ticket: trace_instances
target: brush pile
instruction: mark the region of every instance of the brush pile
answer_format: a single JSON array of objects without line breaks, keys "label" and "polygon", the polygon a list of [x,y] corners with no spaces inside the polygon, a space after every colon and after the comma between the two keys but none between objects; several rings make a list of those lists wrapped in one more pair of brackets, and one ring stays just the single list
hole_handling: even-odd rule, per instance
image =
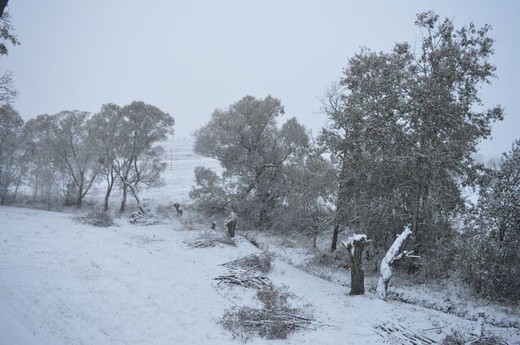
[{"label": "brush pile", "polygon": [[271,269],[272,265],[272,255],[268,252],[264,252],[259,254],[252,254],[233,261],[227,262],[221,265],[228,268],[233,271],[240,271],[245,272],[256,271],[264,273],[268,273]]},{"label": "brush pile", "polygon": [[270,284],[257,292],[257,299],[263,304],[263,308],[258,309],[249,307],[236,307],[231,309],[226,312],[221,321],[224,327],[232,332],[234,336],[242,339],[246,341],[252,336],[257,335],[269,339],[286,339],[289,334],[300,329],[315,329],[312,325],[315,320],[313,318],[303,314],[301,310],[295,308],[291,308],[288,303],[288,298],[292,295],[282,288],[277,288]]},{"label": "brush pile", "polygon": [[187,245],[193,248],[203,248],[219,246],[225,245],[229,245],[234,246],[235,244],[234,240],[227,236],[223,236],[213,231],[208,231],[210,232],[205,232],[197,238],[193,240],[185,242]]},{"label": "brush pile", "polygon": [[[271,282],[269,278],[265,276],[271,269],[272,265],[271,263],[272,257],[270,253],[264,252],[265,253],[253,254],[220,265],[230,269],[230,275],[222,275],[214,279],[219,281],[219,284],[223,282],[232,285],[238,285],[245,288],[253,288],[260,289],[270,286]],[[257,272],[263,273],[265,275],[258,275]]]},{"label": "brush pile", "polygon": [[228,275],[223,275],[213,279],[219,281],[218,285],[223,282],[228,284],[241,286],[245,288],[252,288],[261,289],[270,285],[271,283],[268,277],[262,276],[238,276],[234,274]]}]

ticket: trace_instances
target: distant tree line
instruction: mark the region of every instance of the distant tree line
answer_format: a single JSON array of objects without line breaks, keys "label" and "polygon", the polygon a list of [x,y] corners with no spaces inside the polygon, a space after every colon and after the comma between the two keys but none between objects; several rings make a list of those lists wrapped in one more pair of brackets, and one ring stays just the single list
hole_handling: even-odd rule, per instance
[{"label": "distant tree line", "polygon": [[[517,144],[496,172],[474,161],[477,144],[490,135],[492,122],[503,119],[503,109],[498,106],[486,110],[478,94],[482,85],[491,83],[495,69],[490,60],[493,53],[493,39],[489,37],[490,26],[477,27],[472,24],[456,29],[450,19],[441,20],[433,11],[417,15],[416,25],[424,32],[416,50],[409,43],[399,43],[389,52],[373,52],[365,48],[350,59],[339,82],[329,89],[323,103],[330,123],[313,143],[305,128],[293,118],[280,125],[277,120],[284,112],[279,100],[269,96],[262,100],[248,95],[225,110],[215,110],[210,121],[195,133],[195,153],[219,160],[223,169],[220,175],[204,167],[195,169],[196,185],[190,194],[199,209],[209,214],[235,212],[244,226],[314,235],[327,229],[333,229],[331,249],[335,251],[340,230],[346,228],[353,232],[367,234],[376,249],[386,250],[408,223],[412,234],[407,241],[407,248],[422,257],[419,261],[410,261],[408,271],[435,277],[445,276],[460,263],[465,267],[464,275],[478,291],[488,296],[513,297],[509,292],[520,285],[518,250],[513,249],[520,239]],[[468,209],[464,193],[467,188],[481,188],[481,199],[473,210]],[[460,226],[460,219],[467,219],[469,226]]]},{"label": "distant tree line", "polygon": [[[159,186],[162,182],[160,175],[167,165],[161,161],[163,149],[159,144],[173,133],[174,120],[172,116],[151,105],[138,101],[122,107],[114,104],[105,104],[98,113],[92,114],[82,111],[63,111],[53,115],[41,115],[24,123],[22,118],[12,105],[16,92],[13,86],[11,72],[7,70],[0,78],[0,205],[14,203],[22,188],[28,202],[43,203],[49,210],[58,198],[65,205],[82,206],[85,197],[96,181],[103,180],[107,183],[104,201],[104,211],[108,210],[110,196],[115,186],[121,189],[121,201],[119,209],[122,213],[126,206],[128,194],[136,200],[139,210],[144,212],[139,196],[139,189],[143,186]],[[20,44],[10,23],[9,13],[4,11],[7,1],[2,1],[0,5],[0,56],[8,54],[9,47]]]},{"label": "distant tree line", "polygon": [[104,209],[108,211],[110,195],[115,185],[120,188],[122,197],[120,207],[121,213],[125,210],[128,193],[136,200],[139,209],[144,212],[139,197],[139,189],[143,186],[156,186],[161,184],[160,174],[167,166],[162,160],[163,148],[158,144],[173,132],[174,120],[170,115],[153,106],[140,102],[135,102],[123,107],[113,104],[105,104],[97,114],[92,114],[82,111],[63,111],[53,115],[42,115],[25,122],[9,103],[0,107],[0,205],[14,202],[22,187],[32,195],[29,201],[43,203],[50,210],[57,197],[63,199],[64,205],[81,207],[85,197],[95,182],[105,180],[106,190],[104,200]]}]

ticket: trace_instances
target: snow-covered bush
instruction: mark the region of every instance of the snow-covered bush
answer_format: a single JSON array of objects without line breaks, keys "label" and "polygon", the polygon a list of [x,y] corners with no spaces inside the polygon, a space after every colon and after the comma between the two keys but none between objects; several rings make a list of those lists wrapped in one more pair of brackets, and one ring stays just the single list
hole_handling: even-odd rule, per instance
[{"label": "snow-covered bush", "polygon": [[465,235],[464,252],[461,256],[465,277],[477,293],[488,298],[499,299],[505,299],[520,302],[520,243],[520,140],[517,140],[510,152],[504,155],[498,170],[493,172],[488,186],[482,188],[478,204],[468,222],[468,230]]},{"label": "snow-covered bush", "polygon": [[224,188],[222,187],[223,183],[222,179],[214,172],[210,169],[203,167],[196,167],[194,172],[195,176],[195,185],[189,193],[190,198],[195,201],[194,202],[195,209],[209,216],[220,215],[225,213],[228,201]]},{"label": "snow-covered bush", "polygon": [[92,225],[98,227],[108,227],[114,225],[114,221],[113,217],[110,213],[105,211],[101,209],[93,209],[85,215],[75,219],[84,224]]}]

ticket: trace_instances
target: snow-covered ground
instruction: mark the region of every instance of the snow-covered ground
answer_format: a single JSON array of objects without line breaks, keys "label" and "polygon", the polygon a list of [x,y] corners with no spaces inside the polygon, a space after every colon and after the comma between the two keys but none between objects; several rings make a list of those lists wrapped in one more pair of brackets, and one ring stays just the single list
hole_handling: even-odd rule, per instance
[{"label": "snow-covered ground", "polygon": [[[191,248],[189,242],[210,231],[187,214],[180,220],[172,217],[159,219],[158,224],[144,226],[131,224],[123,217],[116,220],[117,225],[107,228],[99,228],[77,222],[72,214],[0,206],[0,345],[133,344],[241,344],[241,339],[236,339],[218,323],[226,310],[237,305],[254,305],[254,290],[220,285],[213,279],[228,272],[221,264],[260,251],[239,234],[235,246],[223,245],[207,248]],[[268,275],[276,286],[286,286],[294,295],[291,303],[312,314],[316,321],[314,330],[298,331],[285,340],[250,339],[250,344],[408,344],[403,330],[389,334],[382,329],[405,329],[438,341],[455,330],[467,334],[476,331],[477,323],[469,318],[393,300],[384,302],[376,298],[369,288],[365,296],[348,296],[348,275],[344,273],[335,279],[322,279],[305,267],[305,250],[298,248],[284,249],[276,238],[268,248],[276,254],[273,269]],[[173,147],[173,169],[166,170],[166,187],[143,192],[145,199],[151,206],[177,201],[185,202],[193,180],[193,168],[197,165],[216,167],[216,162],[193,155],[187,142]],[[505,339],[511,344],[520,344],[520,329],[499,327],[487,324],[485,330]],[[432,291],[431,299],[442,299],[442,291]],[[429,295],[429,289],[423,286],[419,293]],[[493,316],[494,309],[488,306],[485,312]],[[270,242],[269,236],[263,235],[261,241]],[[508,316],[518,322],[518,313]],[[290,253],[294,253],[294,261],[290,260]]]}]

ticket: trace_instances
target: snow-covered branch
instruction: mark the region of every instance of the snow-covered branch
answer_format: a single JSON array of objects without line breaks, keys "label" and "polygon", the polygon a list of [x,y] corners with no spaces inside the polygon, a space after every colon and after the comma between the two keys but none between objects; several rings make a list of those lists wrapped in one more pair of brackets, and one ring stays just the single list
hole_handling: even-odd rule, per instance
[{"label": "snow-covered branch", "polygon": [[392,275],[391,267],[394,262],[404,256],[409,256],[413,252],[401,252],[401,248],[402,248],[406,240],[412,233],[410,226],[407,226],[402,233],[398,235],[396,239],[386,254],[381,263],[380,268],[380,277],[378,281],[377,288],[377,294],[381,299],[386,300],[387,291],[388,285]]}]

